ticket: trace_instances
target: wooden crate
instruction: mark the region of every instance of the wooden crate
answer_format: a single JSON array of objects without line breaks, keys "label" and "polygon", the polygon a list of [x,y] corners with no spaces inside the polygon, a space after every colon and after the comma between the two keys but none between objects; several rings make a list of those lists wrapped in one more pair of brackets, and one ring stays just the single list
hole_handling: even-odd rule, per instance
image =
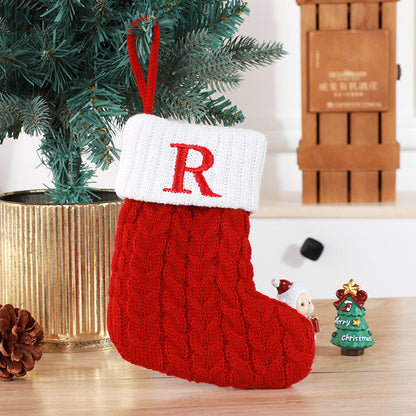
[{"label": "wooden crate", "polygon": [[399,168],[399,146],[395,137],[395,84],[398,73],[396,62],[396,0],[296,0],[301,7],[302,112],[302,137],[298,150],[298,162],[303,175],[303,203],[385,202],[395,200],[395,170]]}]

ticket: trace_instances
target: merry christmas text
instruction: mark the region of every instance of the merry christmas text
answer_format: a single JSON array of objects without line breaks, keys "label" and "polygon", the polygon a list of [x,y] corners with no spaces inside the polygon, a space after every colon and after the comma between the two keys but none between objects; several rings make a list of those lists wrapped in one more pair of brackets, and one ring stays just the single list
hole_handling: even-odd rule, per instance
[{"label": "merry christmas text", "polygon": [[369,336],[367,337],[363,336],[359,336],[344,334],[341,339],[342,341],[361,342],[368,341],[366,342],[371,342],[372,340],[373,339]]}]

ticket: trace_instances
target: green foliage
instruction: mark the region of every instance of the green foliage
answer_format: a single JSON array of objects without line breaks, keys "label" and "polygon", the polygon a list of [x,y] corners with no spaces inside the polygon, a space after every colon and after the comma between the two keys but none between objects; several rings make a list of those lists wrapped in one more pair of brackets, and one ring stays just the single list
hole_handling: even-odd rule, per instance
[{"label": "green foliage", "polygon": [[251,37],[236,36],[239,27],[249,12],[245,1],[236,0],[0,0],[0,144],[7,137],[17,138],[21,130],[31,134],[43,135],[39,151],[42,162],[52,171],[54,189],[49,191],[56,203],[88,202],[92,197],[88,188],[96,169],[104,169],[118,156],[112,140],[115,128],[122,126],[130,115],[144,111],[129,64],[126,42],[126,33],[131,22],[139,17],[147,16],[137,29],[136,38],[139,57],[146,77],[154,22],[157,18],[161,33],[157,89],[155,95],[154,113],[162,117],[182,119],[198,123],[233,125],[245,119],[240,110],[221,94],[240,85],[242,72],[273,63],[285,54],[280,43],[260,43]]},{"label": "green foliage", "polygon": [[48,104],[44,98],[37,96],[31,99],[27,98],[26,99],[11,95],[0,93],[0,124],[1,128],[4,132],[0,137],[0,143],[2,143],[6,135],[11,137],[17,139],[20,133],[22,126],[26,134],[33,135],[43,133],[49,124],[51,119]]}]

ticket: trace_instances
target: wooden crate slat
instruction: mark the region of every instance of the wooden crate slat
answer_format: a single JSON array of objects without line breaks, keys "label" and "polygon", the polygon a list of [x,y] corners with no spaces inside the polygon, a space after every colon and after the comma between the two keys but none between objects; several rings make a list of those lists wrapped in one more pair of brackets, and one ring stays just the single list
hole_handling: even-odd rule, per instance
[{"label": "wooden crate slat", "polygon": [[[390,49],[391,57],[390,82],[394,87],[397,73],[396,56],[396,3],[381,3],[382,19],[382,28],[390,30]],[[396,114],[395,110],[396,106],[396,90],[393,86],[389,92],[389,111],[381,113],[381,143],[392,143],[396,142]],[[391,202],[395,201],[396,172],[394,171],[389,171],[381,172],[381,186],[380,193],[382,202]]]},{"label": "wooden crate slat", "polygon": [[334,203],[341,203],[348,202],[348,176],[346,172],[320,172],[320,181],[319,186],[320,198],[320,202],[329,204]]},{"label": "wooden crate slat", "polygon": [[359,3],[352,3],[350,6],[350,19],[351,29],[379,29],[379,2],[375,3],[368,3],[361,2]]},{"label": "wooden crate slat", "polygon": [[382,184],[380,192],[381,194],[380,198],[381,202],[394,202],[396,199],[396,194],[395,190],[396,186],[396,171],[394,170],[390,171],[381,171],[380,176],[381,174],[381,184]]},{"label": "wooden crate slat", "polygon": [[347,171],[354,170],[366,172],[385,170],[393,170],[399,168],[400,150],[398,143],[391,143],[389,144],[361,145],[342,144],[337,145],[332,144],[315,146],[300,146],[298,156],[304,170],[318,170],[322,172]]},{"label": "wooden crate slat", "polygon": [[308,204],[314,204],[319,202],[318,197],[318,180],[319,175],[316,170],[308,171],[304,170],[302,173],[302,199],[303,203]]},{"label": "wooden crate slat", "polygon": [[[307,65],[302,65],[302,143],[307,145],[310,144],[317,145],[317,115],[308,112],[308,69]],[[311,30],[316,30],[316,5],[306,5],[301,8],[301,56],[302,62],[307,62],[308,56],[308,32]],[[318,186],[317,179],[318,173],[315,171],[302,172],[303,180],[303,192],[302,197],[304,203],[318,203]]]},{"label": "wooden crate slat", "polygon": [[[374,167],[378,170],[363,172],[352,170],[350,174],[350,202],[374,202],[380,200],[379,191],[380,187],[379,180],[379,169],[384,169],[387,167],[379,165]],[[357,147],[358,149],[364,145],[370,145],[378,146],[379,134],[379,113],[351,113],[350,119],[351,145]],[[370,156],[380,158],[372,149],[368,152],[364,152],[362,157]],[[384,162],[387,163],[392,162],[391,154],[387,153]],[[364,161],[369,168],[370,165],[369,161],[374,159],[370,159]],[[399,156],[397,148],[397,161]]]},{"label": "wooden crate slat", "polygon": [[[350,143],[353,145],[374,144],[378,144],[379,140],[379,112],[370,113],[358,112],[353,112],[350,116]],[[380,200],[380,178],[379,171],[375,170],[376,171],[364,172],[351,171],[350,176],[350,202],[374,202]],[[354,3],[350,5],[350,23],[351,29],[379,29],[379,3]]]},{"label": "wooden crate slat", "polygon": [[[334,144],[347,144],[348,134],[347,113],[321,113],[319,117],[319,145]],[[334,172],[320,171],[319,198],[319,202],[324,203],[329,203],[348,202],[348,172]],[[345,2],[344,4],[327,4],[319,6],[319,30],[344,29],[348,29],[348,7]]]}]

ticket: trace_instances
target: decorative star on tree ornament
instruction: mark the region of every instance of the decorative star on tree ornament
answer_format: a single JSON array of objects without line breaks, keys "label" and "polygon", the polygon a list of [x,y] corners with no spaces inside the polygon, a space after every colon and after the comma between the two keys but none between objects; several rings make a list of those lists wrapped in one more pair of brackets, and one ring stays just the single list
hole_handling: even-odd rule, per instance
[{"label": "decorative star on tree ornament", "polygon": [[353,321],[353,325],[359,327],[361,322],[360,321],[359,319],[354,319]]},{"label": "decorative star on tree ornament", "polygon": [[349,279],[351,280],[346,284],[343,285],[344,291],[344,295],[352,294],[350,295],[355,296],[356,296],[358,292],[359,288],[359,285],[356,284],[353,279]]}]

